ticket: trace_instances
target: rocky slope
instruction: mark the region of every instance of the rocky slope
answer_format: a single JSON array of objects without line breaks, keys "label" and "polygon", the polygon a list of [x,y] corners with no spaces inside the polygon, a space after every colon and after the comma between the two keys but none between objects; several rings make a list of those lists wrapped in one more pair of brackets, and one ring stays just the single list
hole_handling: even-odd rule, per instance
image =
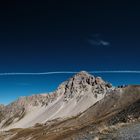
[{"label": "rocky slope", "polygon": [[27,97],[22,97],[16,101],[6,106],[3,110],[1,108],[1,113],[3,117],[1,119],[0,125],[1,129],[5,130],[13,128],[18,128],[29,127],[34,125],[37,123],[43,123],[49,120],[50,120],[61,117],[61,118],[74,116],[84,111],[92,105],[103,98],[107,94],[105,93],[109,92],[113,90],[112,85],[107,82],[106,82],[99,77],[95,77],[91,75],[84,71],[82,71],[75,75],[71,78],[68,80],[64,82],[58,87],[56,91],[52,92],[53,93],[45,94],[35,95]]},{"label": "rocky slope", "polygon": [[[9,118],[18,112],[21,109],[16,109],[17,104],[24,109],[24,115],[19,115],[20,119],[15,121],[15,117],[6,127],[6,129],[8,125],[10,130],[6,131],[1,131],[0,136],[0,140],[125,140],[132,139],[136,140],[140,139],[140,85],[126,86],[121,86],[118,88],[113,87],[107,82],[98,77],[95,77],[85,72],[80,72],[73,77],[68,80],[60,85],[57,90],[49,95],[45,94],[28,97],[24,97],[13,103],[8,106],[4,107],[4,111],[11,106],[13,108],[8,110],[7,114],[13,114]],[[25,120],[30,125],[26,125],[26,128],[23,128],[25,124]],[[15,107],[15,112],[9,113]],[[1,129],[6,126],[1,125]],[[33,112],[37,112],[36,114]]]},{"label": "rocky slope", "polygon": [[139,131],[140,125],[140,86],[129,86],[122,89],[118,89],[110,93],[101,100],[97,102],[93,105],[83,112],[75,116],[63,119],[63,118],[59,119],[55,119],[47,122],[43,124],[36,124],[36,126],[30,128],[22,129],[15,129],[5,132],[3,132],[0,138],[3,140],[4,139],[9,138],[9,140],[28,140],[26,139],[33,140],[88,140],[100,140],[113,140],[111,139],[117,140],[124,139],[122,140],[132,139],[136,140],[140,139],[140,135]]}]

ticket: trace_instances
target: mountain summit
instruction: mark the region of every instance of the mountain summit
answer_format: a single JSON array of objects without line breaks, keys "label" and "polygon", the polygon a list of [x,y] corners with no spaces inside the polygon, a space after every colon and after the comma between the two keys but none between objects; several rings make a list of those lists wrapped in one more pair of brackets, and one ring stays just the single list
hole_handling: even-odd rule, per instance
[{"label": "mountain summit", "polygon": [[[132,132],[132,136],[136,135],[135,136],[139,138],[140,135],[139,130],[140,126],[139,122],[140,118],[140,86],[132,86],[114,87],[109,83],[105,81],[100,77],[94,76],[84,71],[82,71],[60,84],[54,92],[43,94],[34,95],[26,97],[21,97],[16,101],[6,106],[0,105],[0,130],[5,131],[0,134],[0,140],[28,140],[26,139],[35,140],[67,140],[72,139],[76,140],[89,139],[89,140],[96,139],[117,139],[124,139],[127,132],[127,138]],[[123,134],[122,138],[118,137],[118,133]],[[119,132],[114,132],[115,129]],[[124,127],[121,126],[126,126],[126,130]]]},{"label": "mountain summit", "polygon": [[2,120],[0,124],[1,128],[7,129],[21,127],[27,127],[35,125],[37,123],[43,123],[49,120],[51,120],[57,118],[64,118],[76,115],[84,111],[92,105],[103,98],[105,98],[104,97],[108,91],[112,89],[112,85],[107,82],[106,82],[99,77],[95,77],[85,71],[81,71],[75,75],[71,78],[59,85],[59,87],[54,92],[46,94],[42,94],[34,95],[27,97],[22,97],[20,98],[16,101],[6,106],[5,105],[5,109],[1,111],[5,119]]}]

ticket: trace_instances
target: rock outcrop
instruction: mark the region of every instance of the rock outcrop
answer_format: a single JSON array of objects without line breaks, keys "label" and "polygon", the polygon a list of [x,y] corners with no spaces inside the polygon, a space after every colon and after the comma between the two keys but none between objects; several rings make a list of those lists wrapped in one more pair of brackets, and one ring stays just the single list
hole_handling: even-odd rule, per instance
[{"label": "rock outcrop", "polygon": [[114,90],[114,89],[110,83],[106,82],[100,77],[95,77],[84,71],[81,71],[75,75],[71,78],[59,85],[59,86],[55,92],[49,93],[29,96],[27,97],[22,97],[20,98],[16,101],[4,107],[4,109],[0,109],[3,117],[1,118],[0,127],[3,129],[7,129],[21,127],[29,127],[34,125],[37,123],[43,123],[48,120],[52,120],[52,119],[69,117],[74,116],[84,111],[92,105],[103,98],[110,91]]}]

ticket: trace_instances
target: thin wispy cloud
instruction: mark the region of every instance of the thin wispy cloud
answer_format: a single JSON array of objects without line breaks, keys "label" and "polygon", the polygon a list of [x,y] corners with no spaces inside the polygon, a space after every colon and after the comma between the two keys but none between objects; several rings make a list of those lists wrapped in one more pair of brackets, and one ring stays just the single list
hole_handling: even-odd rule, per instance
[{"label": "thin wispy cloud", "polygon": [[109,46],[110,44],[111,43],[103,40],[96,40],[88,39],[88,41],[91,45],[98,46]]},{"label": "thin wispy cloud", "polygon": [[100,34],[94,34],[96,35],[91,35],[93,36],[88,39],[89,44],[93,45],[94,46],[109,46],[110,44],[110,42],[108,41],[103,40],[100,36]]},{"label": "thin wispy cloud", "polygon": [[[29,75],[48,75],[63,74],[74,74],[80,72],[78,71],[55,71],[51,72],[47,72],[35,73],[0,73],[0,76],[17,76],[20,75],[18,76],[22,75],[20,76],[24,75],[22,76],[26,75],[28,76]],[[96,74],[97,73],[101,74],[102,73],[129,73],[136,74],[140,74],[140,71],[136,71],[126,70],[119,70],[121,71],[118,70],[116,71],[87,71],[90,73]]]},{"label": "thin wispy cloud", "polygon": [[100,40],[100,44],[104,46],[109,46],[110,44],[111,43],[103,40]]}]

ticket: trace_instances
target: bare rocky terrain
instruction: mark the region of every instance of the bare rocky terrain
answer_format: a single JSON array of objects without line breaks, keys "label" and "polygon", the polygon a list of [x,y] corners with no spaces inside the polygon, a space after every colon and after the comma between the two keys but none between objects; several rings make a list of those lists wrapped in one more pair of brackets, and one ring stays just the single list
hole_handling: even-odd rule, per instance
[{"label": "bare rocky terrain", "polygon": [[61,84],[60,85],[57,89],[57,90],[51,93],[45,94],[34,95],[27,97],[22,97],[20,98],[16,101],[4,107],[4,109],[1,109],[1,113],[3,117],[1,118],[0,127],[1,129],[6,130],[13,128],[26,128],[34,125],[37,123],[45,123],[46,121],[61,117],[69,117],[77,115],[79,113],[84,111],[92,105],[103,98],[106,95],[107,91],[112,90],[112,85],[104,81],[99,77],[95,77],[91,75],[86,72],[82,71],[66,81]]},{"label": "bare rocky terrain", "polygon": [[109,83],[103,80],[99,77],[95,77],[91,75],[84,71],[82,71],[66,81],[61,84],[57,89],[57,90],[49,94],[45,94],[35,95],[28,97],[23,97],[12,103],[7,106],[0,106],[0,111],[1,115],[0,122],[1,129],[0,140],[92,140],[107,139],[105,140],[133,139],[137,140],[140,139],[140,132],[139,134],[140,126],[140,85],[132,85],[119,87],[114,87]]}]

